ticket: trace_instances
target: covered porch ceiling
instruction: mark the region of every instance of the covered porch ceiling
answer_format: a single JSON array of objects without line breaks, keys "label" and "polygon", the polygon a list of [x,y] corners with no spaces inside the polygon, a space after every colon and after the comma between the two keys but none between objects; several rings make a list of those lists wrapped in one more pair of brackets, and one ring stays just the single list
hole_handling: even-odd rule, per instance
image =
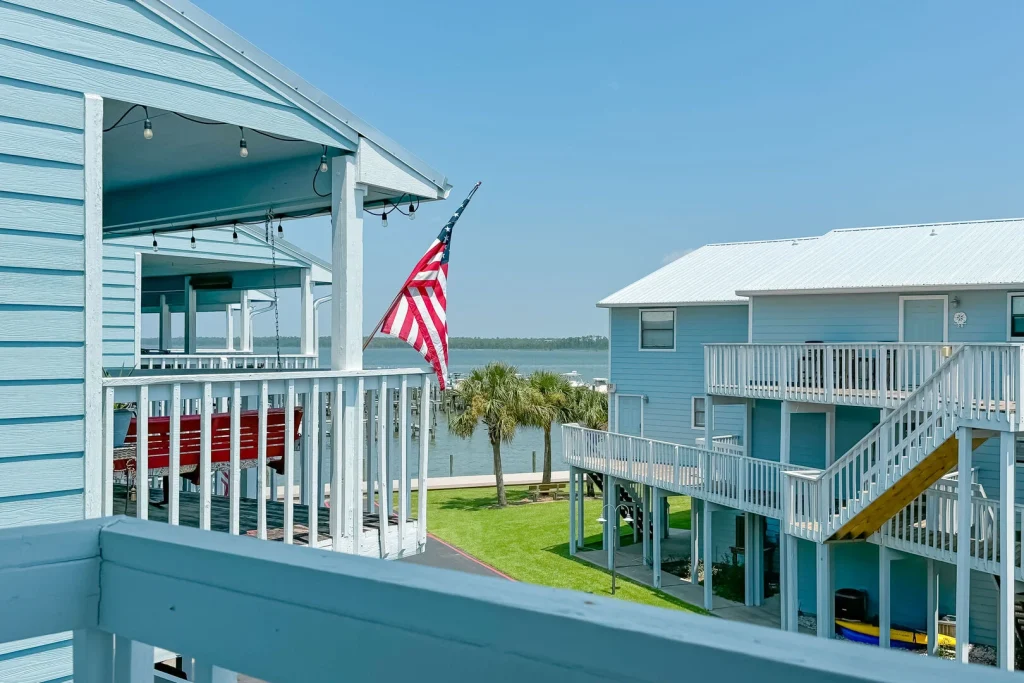
[{"label": "covered porch ceiling", "polygon": [[[104,212],[104,235],[111,236],[135,235],[262,221],[270,210],[278,218],[298,218],[330,212],[332,187],[330,167],[334,158],[346,154],[358,155],[359,180],[367,189],[364,207],[443,199],[447,192],[407,171],[381,148],[363,138],[349,147],[329,146],[190,115],[108,99],[104,104],[103,166]],[[327,155],[327,173],[321,170],[322,156]],[[150,122],[151,137],[146,137],[146,119]],[[246,155],[240,154],[244,138]]]},{"label": "covered porch ceiling", "polygon": [[[232,306],[237,310],[241,303],[243,290],[198,290],[197,295],[197,312],[224,312],[227,306]],[[141,313],[160,313],[160,292],[143,292],[141,303]],[[165,293],[165,298],[171,313],[182,313],[186,312],[184,292]],[[248,298],[250,303],[269,303],[273,301],[273,295],[259,290],[248,290]]]}]

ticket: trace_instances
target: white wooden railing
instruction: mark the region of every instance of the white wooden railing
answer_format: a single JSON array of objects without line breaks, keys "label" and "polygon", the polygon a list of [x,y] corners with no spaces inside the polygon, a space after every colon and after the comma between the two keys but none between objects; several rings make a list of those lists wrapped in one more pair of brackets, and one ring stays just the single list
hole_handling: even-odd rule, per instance
[{"label": "white wooden railing", "polygon": [[140,356],[138,369],[151,370],[176,370],[199,369],[221,370],[230,369],[314,369],[318,367],[318,356],[307,354],[259,354],[232,352],[210,352],[193,354],[176,353],[162,354],[145,354]]},{"label": "white wooden railing", "polygon": [[1016,345],[966,345],[956,350],[873,430],[825,470],[812,473],[805,472],[788,477],[789,530],[793,535],[818,541],[827,539],[862,511],[953,435],[958,425],[1007,430],[1015,430],[1017,423],[1017,399],[1020,394],[1021,368],[1021,348]]},{"label": "white wooden railing", "polygon": [[574,424],[563,425],[564,462],[575,467],[696,497],[738,509],[777,518],[782,517],[782,472],[804,468],[727,452],[584,428]]},{"label": "white wooden railing", "polygon": [[[691,676],[711,679],[725,672],[738,679],[816,683],[924,683],[955,678],[981,683],[1007,680],[1012,674],[925,657],[910,657],[877,648],[861,648],[773,629],[568,591],[399,563],[383,563],[337,554],[303,552],[282,544],[262,543],[197,530],[119,518],[0,530],[0,644],[71,631],[74,645],[65,673],[79,683],[152,683],[155,648],[186,654],[197,681],[233,679],[235,672],[274,683],[391,678],[414,662],[417,678],[425,681],[464,680],[562,682],[632,681],[654,683],[678,678],[681,661]],[[594,652],[644,652],[642,662],[630,657],[594,658]]]},{"label": "white wooden railing", "polygon": [[[745,449],[741,442],[741,437],[734,435],[719,435],[712,437],[712,443],[711,450],[737,455],[745,455]],[[695,441],[696,446],[704,448],[706,441],[705,437],[698,437]]]},{"label": "white wooden railing", "polygon": [[[872,540],[898,550],[950,563],[956,563],[956,551],[960,538],[958,526],[958,498],[956,489],[941,481],[924,492],[896,515],[885,523]],[[977,486],[971,500],[971,525],[969,537],[969,554],[972,569],[993,574],[999,574],[1002,559],[998,544],[1000,522],[999,515],[1000,502],[978,494]],[[1015,505],[1015,527],[1020,530],[1024,521],[1024,505]],[[1018,580],[1024,580],[1024,575],[1019,554],[1013,557],[1015,575]]]},{"label": "white wooden railing", "polygon": [[939,367],[954,349],[950,345],[878,343],[874,344],[705,344],[705,380],[707,394],[887,408],[897,406]]},{"label": "white wooden railing", "polygon": [[[306,497],[306,544],[340,551],[393,558],[420,551],[426,542],[426,496],[421,488],[415,522],[410,512],[410,457],[418,457],[418,473],[426,472],[429,439],[420,438],[414,451],[412,444],[412,399],[429,400],[429,375],[419,369],[350,371],[325,370],[253,372],[183,375],[145,375],[104,379],[104,440],[102,466],[103,515],[119,514],[128,509],[127,496],[114,502],[114,405],[129,404],[136,410],[134,448],[117,450],[118,463],[130,463],[136,471],[136,515],[143,520],[150,515],[150,475],[159,461],[162,475],[168,476],[166,520],[174,526],[182,520],[181,497],[176,482],[186,469],[198,470],[198,526],[202,529],[218,528],[232,534],[247,533],[265,540],[273,530],[268,528],[268,448],[283,457],[283,490],[280,536],[287,545],[295,542],[295,450],[301,446]],[[321,458],[331,462],[330,485],[329,538],[307,531],[321,529],[318,501],[325,482],[319,481]],[[243,467],[256,467],[255,513],[248,504],[244,521],[241,513],[240,474]],[[228,471],[228,499],[214,521],[211,475],[216,470]],[[419,434],[429,433],[430,405],[421,403]],[[196,405],[198,414],[183,421],[183,410]],[[271,406],[280,406],[269,420]],[[301,433],[295,417],[301,415]]]}]

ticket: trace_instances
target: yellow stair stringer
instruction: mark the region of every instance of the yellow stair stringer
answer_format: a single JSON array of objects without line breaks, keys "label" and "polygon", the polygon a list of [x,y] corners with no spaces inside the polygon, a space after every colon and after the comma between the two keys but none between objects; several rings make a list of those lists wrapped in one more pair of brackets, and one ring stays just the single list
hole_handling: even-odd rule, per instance
[{"label": "yellow stair stringer", "polygon": [[[928,488],[958,464],[958,441],[954,433],[913,468],[839,529],[825,541],[854,540],[865,539],[877,531],[889,520],[895,516]],[[990,437],[986,436],[972,439],[973,449],[978,448]]]}]

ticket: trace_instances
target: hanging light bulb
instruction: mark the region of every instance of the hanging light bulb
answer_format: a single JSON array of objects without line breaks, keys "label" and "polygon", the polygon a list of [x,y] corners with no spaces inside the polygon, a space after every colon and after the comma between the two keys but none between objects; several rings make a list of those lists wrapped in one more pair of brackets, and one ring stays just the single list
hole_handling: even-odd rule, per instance
[{"label": "hanging light bulb", "polygon": [[153,231],[152,235],[153,237],[152,248],[154,252],[158,252],[159,248],[158,247],[158,243],[155,235],[155,231]]},{"label": "hanging light bulb", "polygon": [[193,226],[190,242],[191,249],[195,250],[197,247],[196,240],[194,234],[194,228]]},{"label": "hanging light bulb", "polygon": [[237,228],[233,226],[233,234],[232,239],[234,244],[238,244],[238,239]]},{"label": "hanging light bulb", "polygon": [[411,220],[415,220],[416,216],[416,207],[411,201],[408,208],[408,218]]},{"label": "hanging light bulb", "polygon": [[327,173],[329,170],[329,168],[326,154],[323,154],[321,157],[319,169],[321,173]]},{"label": "hanging light bulb", "polygon": [[244,128],[240,127],[241,136],[239,146],[239,155],[243,158],[247,158],[249,153],[247,147],[247,143],[244,137]]},{"label": "hanging light bulb", "polygon": [[382,216],[382,225],[383,229],[388,227],[388,222],[386,208],[382,211],[381,218]]},{"label": "hanging light bulb", "polygon": [[151,121],[149,117],[148,108],[143,107],[145,112],[146,117],[144,121],[144,128],[143,133],[144,139],[149,140],[153,139],[153,132],[152,125]]},{"label": "hanging light bulb", "polygon": [[279,224],[277,230],[279,236],[283,236],[283,221],[279,219]]}]

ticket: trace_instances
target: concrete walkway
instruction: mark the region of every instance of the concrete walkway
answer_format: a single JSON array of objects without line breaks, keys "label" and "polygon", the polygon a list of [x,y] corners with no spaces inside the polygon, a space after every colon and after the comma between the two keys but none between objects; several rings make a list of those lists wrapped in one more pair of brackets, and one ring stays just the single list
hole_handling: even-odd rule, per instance
[{"label": "concrete walkway", "polygon": [[[712,603],[714,615],[730,620],[772,628],[781,628],[781,608],[777,596],[767,599],[763,606],[749,606],[714,595]],[[615,555],[615,565],[619,574],[653,589],[653,569],[644,565],[642,558],[642,543],[638,543],[617,549]],[[700,585],[695,585],[663,570],[661,591],[691,605],[702,607],[704,603],[704,588]],[[662,561],[690,558],[690,530],[670,529],[670,539],[662,541]],[[607,567],[607,551],[598,549],[589,549],[576,552],[578,557],[603,568]],[[800,632],[813,634],[812,629],[800,628]]]}]

